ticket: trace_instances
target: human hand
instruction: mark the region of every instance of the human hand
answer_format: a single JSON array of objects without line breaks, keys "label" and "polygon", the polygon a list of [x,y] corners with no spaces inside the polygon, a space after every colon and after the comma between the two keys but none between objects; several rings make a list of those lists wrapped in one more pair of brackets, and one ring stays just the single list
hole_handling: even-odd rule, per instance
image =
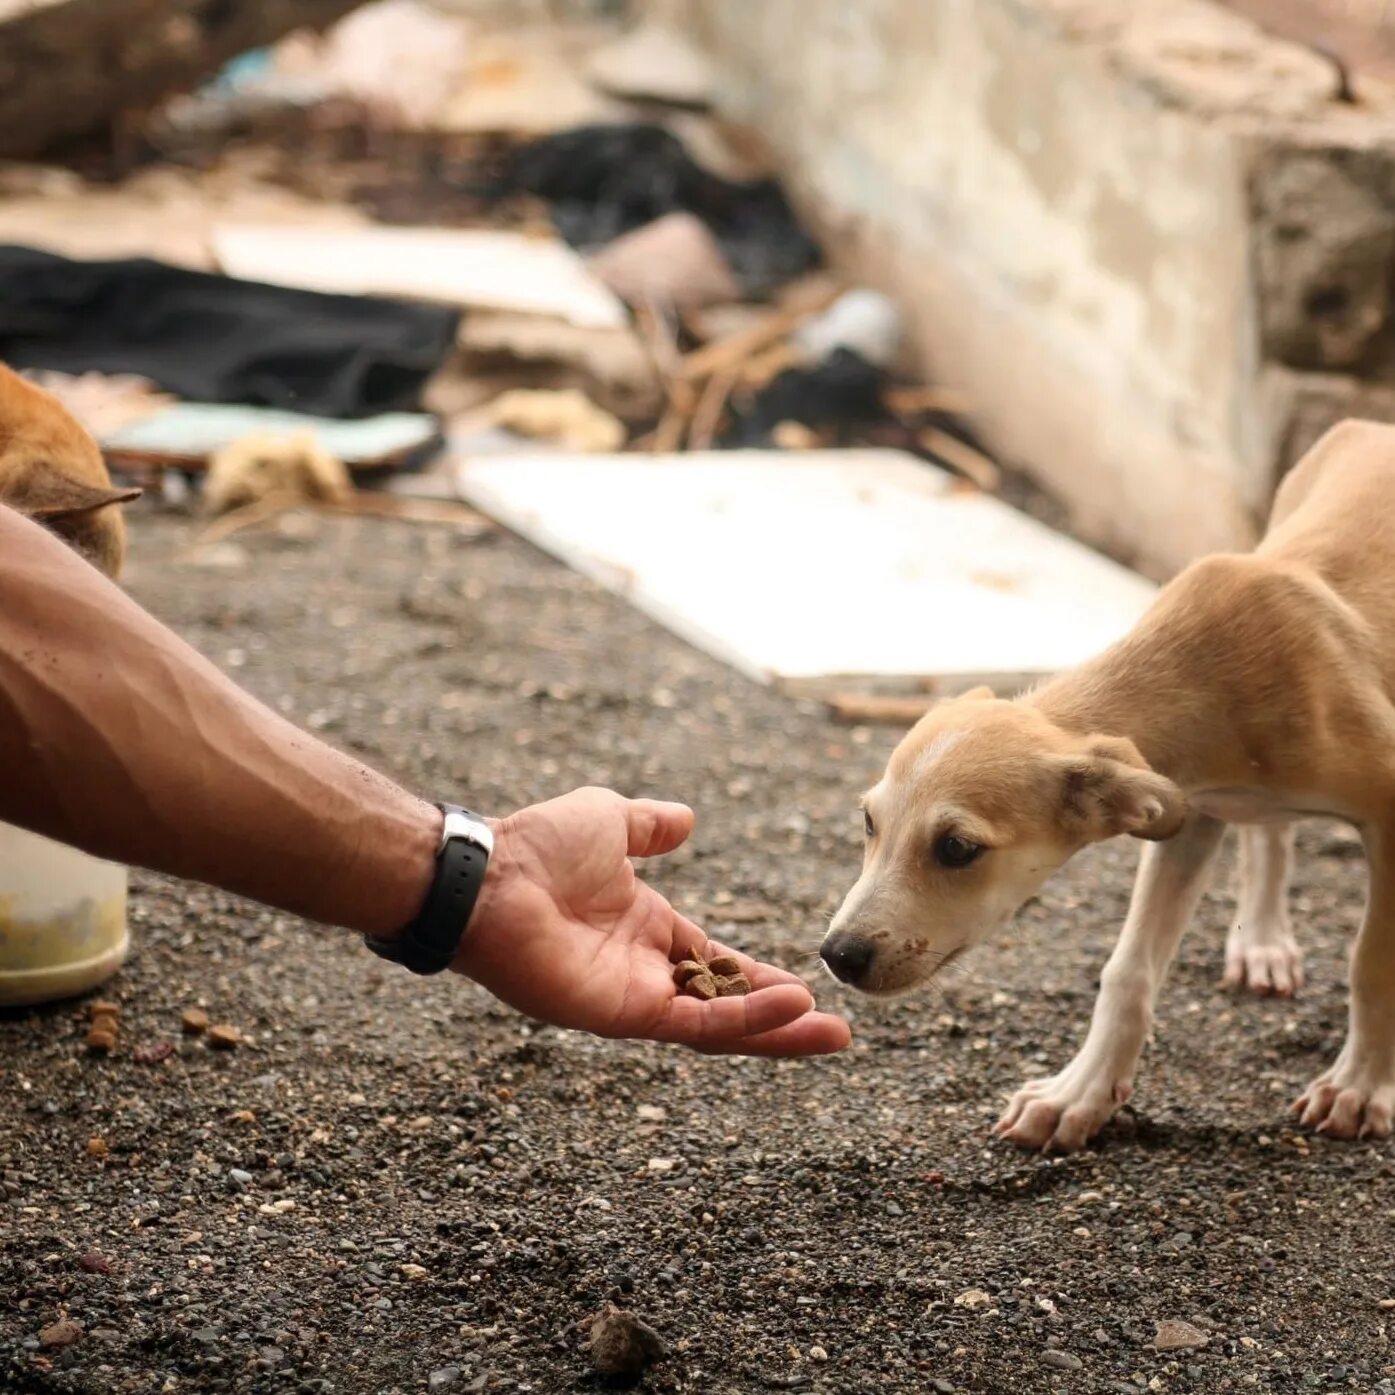
[{"label": "human hand", "polygon": [[604,1036],[676,1042],[704,1052],[773,1056],[828,1054],[847,1046],[851,1032],[840,1017],[815,1011],[812,995],[798,976],[735,953],[752,985],[751,994],[704,1001],[677,993],[672,970],[684,958],[734,952],[711,941],[636,875],[631,859],[669,853],[687,840],[693,825],[693,812],[679,804],[627,799],[609,790],[588,788],[521,811],[495,824],[495,848],[481,893],[453,967],[531,1018]]}]

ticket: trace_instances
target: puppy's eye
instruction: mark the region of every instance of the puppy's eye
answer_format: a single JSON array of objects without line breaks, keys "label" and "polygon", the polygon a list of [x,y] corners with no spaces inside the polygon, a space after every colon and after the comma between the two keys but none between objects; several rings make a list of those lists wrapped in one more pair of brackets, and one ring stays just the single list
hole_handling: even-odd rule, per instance
[{"label": "puppy's eye", "polygon": [[983,846],[953,834],[945,834],[938,838],[934,846],[934,854],[937,861],[944,867],[955,869],[967,867],[979,857],[984,850]]},{"label": "puppy's eye", "polygon": [[864,808],[864,827],[866,838],[871,839],[875,834],[875,827],[873,819],[869,811]]}]

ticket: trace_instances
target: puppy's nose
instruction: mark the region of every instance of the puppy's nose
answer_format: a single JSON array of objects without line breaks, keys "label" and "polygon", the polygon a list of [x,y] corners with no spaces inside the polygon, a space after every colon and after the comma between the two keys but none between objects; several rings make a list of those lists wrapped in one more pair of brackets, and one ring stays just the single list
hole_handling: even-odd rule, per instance
[{"label": "puppy's nose", "polygon": [[875,949],[871,942],[858,935],[850,933],[839,933],[828,936],[821,949],[820,956],[834,976],[844,983],[855,984],[865,977],[875,955]]}]

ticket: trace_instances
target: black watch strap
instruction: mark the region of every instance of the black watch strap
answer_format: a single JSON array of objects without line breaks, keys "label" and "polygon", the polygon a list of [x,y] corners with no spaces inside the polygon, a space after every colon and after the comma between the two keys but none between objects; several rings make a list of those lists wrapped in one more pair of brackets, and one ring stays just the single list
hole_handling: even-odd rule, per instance
[{"label": "black watch strap", "polygon": [[375,954],[421,975],[434,975],[447,969],[455,957],[484,882],[492,845],[492,832],[482,818],[457,806],[440,804],[445,823],[433,881],[422,908],[399,936],[389,939],[366,937],[366,944]]}]

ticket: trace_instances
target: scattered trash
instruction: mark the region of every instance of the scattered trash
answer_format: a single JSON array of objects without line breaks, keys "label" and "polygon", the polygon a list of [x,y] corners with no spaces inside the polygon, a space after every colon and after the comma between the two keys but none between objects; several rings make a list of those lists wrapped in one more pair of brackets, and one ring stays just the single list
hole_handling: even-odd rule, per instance
[{"label": "scattered trash", "polygon": [[862,289],[849,291],[841,296],[821,314],[808,320],[793,333],[792,342],[810,363],[823,363],[840,349],[853,351],[867,362],[883,369],[891,367],[900,349],[904,333],[904,319],[897,304],[879,291]]},{"label": "scattered trash", "polygon": [[458,21],[417,0],[374,0],[339,20],[318,43],[310,36],[295,36],[295,42],[283,41],[276,56],[275,71],[315,83],[324,95],[349,97],[365,104],[382,123],[421,127],[433,124],[448,101],[464,83],[470,59],[469,31]]},{"label": "scattered trash", "polygon": [[433,457],[443,442],[435,417],[422,413],[391,413],[344,422],[262,407],[248,407],[226,404],[178,403],[142,420],[98,436],[104,452],[112,465],[132,473],[167,470],[204,471],[209,458],[233,443],[251,436],[272,437],[311,435],[319,447],[355,471],[409,470]]},{"label": "scattered trash", "polygon": [[592,1366],[602,1375],[635,1376],[667,1356],[666,1344],[656,1331],[634,1314],[609,1303],[590,1321],[588,1347]]},{"label": "scattered trash", "polygon": [[484,413],[487,423],[535,440],[547,441],[567,450],[591,453],[604,453],[619,450],[626,440],[626,428],[619,419],[598,407],[579,391],[517,390],[501,394]]},{"label": "scattered trash", "polygon": [[[0,358],[18,368],[136,374],[185,399],[205,403],[235,402],[291,408],[331,417],[357,417],[413,408],[424,384],[454,347],[458,315],[449,309],[362,297],[332,296],[181,269],[145,259],[81,263],[31,248],[0,246]],[[301,229],[313,243],[315,229]]]},{"label": "scattered trash", "polygon": [[738,410],[728,440],[733,445],[756,446],[768,443],[779,425],[792,422],[829,434],[829,444],[850,445],[859,431],[893,419],[883,396],[889,380],[885,369],[869,362],[854,350],[839,347],[815,367],[791,367],[782,372],[745,407]]},{"label": "scattered trash", "polygon": [[702,219],[720,242],[728,261],[749,294],[761,295],[805,272],[819,261],[819,250],[797,221],[779,184],[769,179],[747,184],[733,183],[697,165],[678,138],[659,124],[633,123],[579,127],[523,145],[506,159],[492,189],[496,198],[524,192],[547,201],[558,230],[571,245],[592,251],[671,212],[688,212]]},{"label": "scattered trash", "polygon": [[671,27],[659,23],[643,23],[592,54],[585,68],[594,85],[614,96],[640,102],[656,102],[689,107],[706,107],[712,103],[716,75],[707,59]]},{"label": "scattered trash", "polygon": [[388,228],[326,230],[224,225],[214,229],[213,242],[219,264],[229,276],[281,286],[348,296],[404,296],[461,307],[475,306],[556,316],[584,327],[621,327],[627,322],[622,304],[567,246],[556,240],[491,229]]},{"label": "scattered trash", "polygon": [[313,433],[305,432],[286,437],[256,436],[239,439],[218,450],[209,461],[202,499],[205,511],[217,515],[260,502],[271,496],[309,502],[341,502],[353,494],[353,485],[346,466],[322,447]]},{"label": "scattered trash", "polygon": [[470,60],[458,95],[447,102],[438,114],[437,124],[446,131],[488,136],[535,137],[584,125],[622,121],[631,113],[629,108],[599,92],[582,74],[582,41],[591,39],[589,29],[577,35],[561,25],[522,25],[495,33],[477,33],[471,44]]},{"label": "scattered trash", "polygon": [[702,220],[689,213],[674,212],[618,238],[589,259],[590,269],[613,291],[631,305],[657,304],[687,311],[730,302],[742,293],[719,243]]}]

